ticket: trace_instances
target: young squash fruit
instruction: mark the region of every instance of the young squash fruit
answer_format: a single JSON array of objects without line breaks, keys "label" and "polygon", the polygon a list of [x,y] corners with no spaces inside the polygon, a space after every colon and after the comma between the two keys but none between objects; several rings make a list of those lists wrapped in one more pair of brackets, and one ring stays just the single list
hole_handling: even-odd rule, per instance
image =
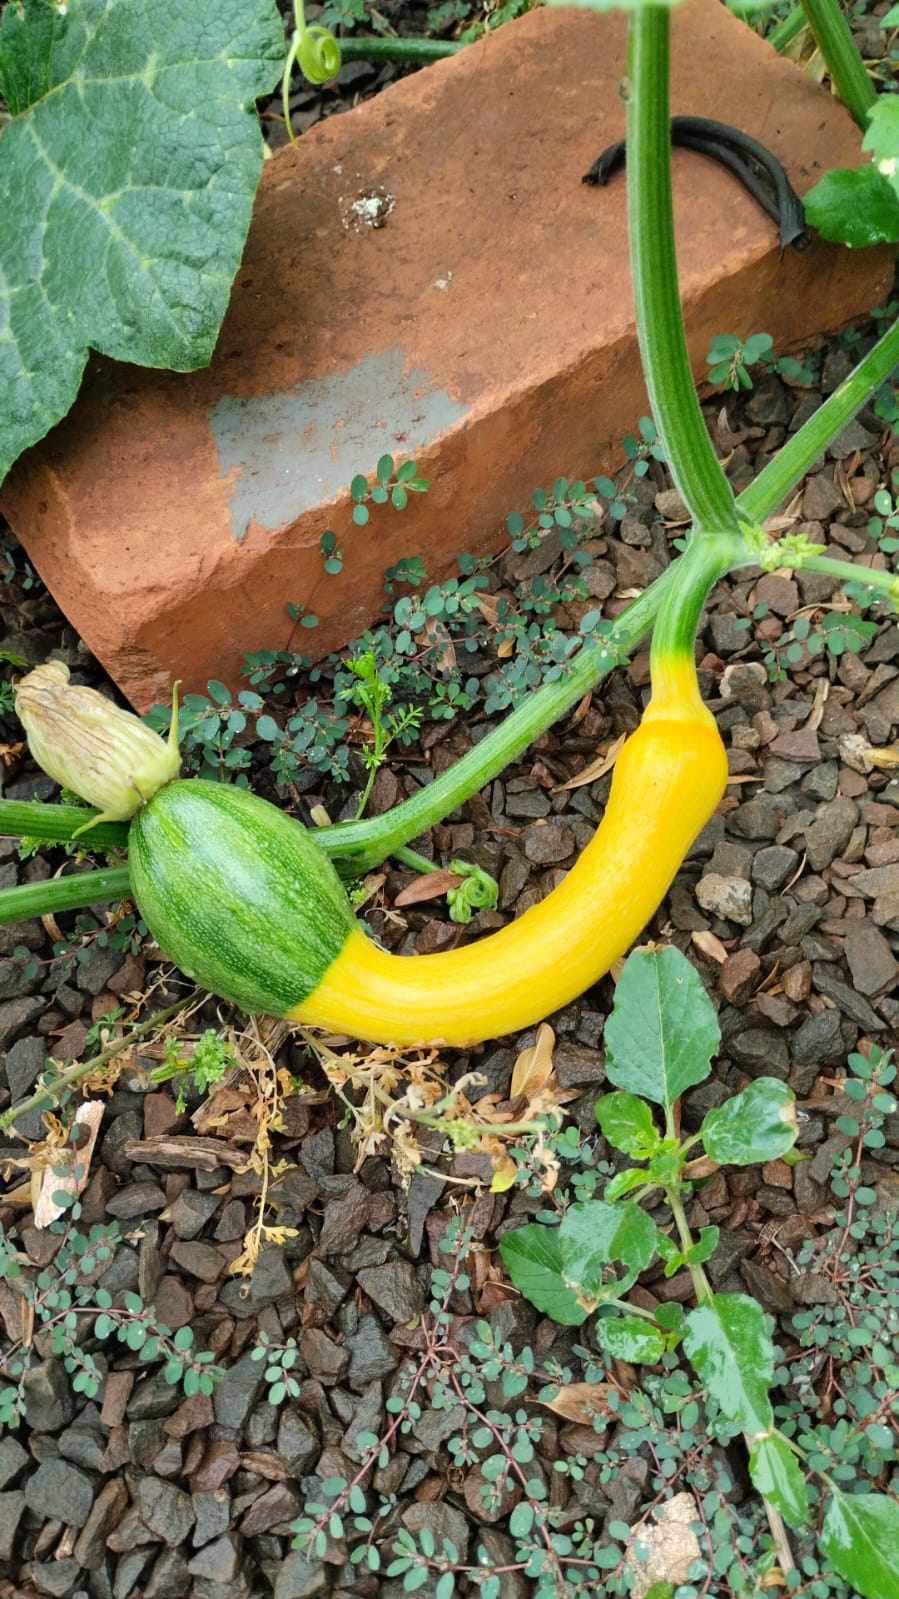
[{"label": "young squash fruit", "polygon": [[595,982],[627,950],[660,904],[691,844],[715,809],[725,788],[728,762],[713,719],[700,698],[693,657],[696,601],[686,608],[692,625],[686,627],[678,607],[658,624],[652,659],[653,693],[641,723],[618,755],[605,814],[593,838],[559,887],[509,926],[465,948],[424,956],[395,956],[379,948],[357,923],[335,869],[308,830],[267,802],[240,788],[194,779],[167,781],[134,815],[129,828],[129,866],[135,903],[160,947],[197,983],[250,1011],[265,1012],[379,1043],[468,1045],[524,1028],[566,1004]]}]

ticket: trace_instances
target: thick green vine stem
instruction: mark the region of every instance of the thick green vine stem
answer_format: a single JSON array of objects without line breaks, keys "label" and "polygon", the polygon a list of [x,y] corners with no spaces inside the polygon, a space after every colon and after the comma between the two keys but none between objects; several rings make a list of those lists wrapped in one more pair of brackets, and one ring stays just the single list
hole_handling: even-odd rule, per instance
[{"label": "thick green vine stem", "polygon": [[827,446],[871,397],[899,368],[899,319],[898,317],[847,377],[783,446],[737,499],[737,507],[741,517],[750,522],[761,522],[781,505],[786,496],[824,452]]},{"label": "thick green vine stem", "polygon": [[675,482],[699,530],[737,531],[737,518],[732,491],[712,445],[693,380],[686,341],[678,284],[672,200],[669,83],[670,8],[648,4],[633,12],[630,28],[630,79],[627,118],[627,168],[629,245],[636,320],[643,370],[654,420]]},{"label": "thick green vine stem", "polygon": [[435,825],[491,780],[627,656],[652,627],[663,598],[672,583],[679,580],[680,562],[674,562],[615,622],[612,628],[599,641],[585,643],[561,678],[543,685],[442,775],[390,811],[370,820],[342,822],[315,834],[343,876],[359,876]]},{"label": "thick green vine stem", "polygon": [[792,9],[784,19],[780,22],[766,35],[767,41],[778,53],[784,53],[799,35],[806,25],[806,17],[801,3]]},{"label": "thick green vine stem", "polygon": [[130,877],[127,867],[112,867],[6,889],[0,892],[0,924],[17,921],[126,898],[130,893]]},{"label": "thick green vine stem", "polygon": [[[56,843],[69,842],[83,829],[86,821],[98,812],[83,807],[34,801],[16,801],[0,798],[0,836],[28,837],[41,842]],[[85,840],[83,847],[92,851],[127,849],[128,822],[98,823],[90,829],[89,842]]]},{"label": "thick green vine stem", "polygon": [[423,37],[354,36],[339,39],[340,52],[344,61],[363,60],[413,65],[423,65],[457,54],[467,47],[463,42],[440,40]]},{"label": "thick green vine stem", "polygon": [[869,114],[877,98],[876,90],[852,35],[848,21],[837,0],[802,0],[802,7],[837,93],[860,127],[866,129]]}]

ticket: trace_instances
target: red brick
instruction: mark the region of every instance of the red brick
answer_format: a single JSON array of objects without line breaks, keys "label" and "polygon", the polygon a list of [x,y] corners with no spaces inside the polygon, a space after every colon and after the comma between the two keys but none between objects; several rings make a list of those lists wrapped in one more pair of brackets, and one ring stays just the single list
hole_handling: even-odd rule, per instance
[{"label": "red brick", "polygon": [[[234,683],[245,651],[286,646],[292,632],[284,601],[300,601],[322,619],[297,647],[340,647],[371,621],[383,599],[383,569],[402,556],[423,553],[431,577],[446,575],[459,551],[494,549],[503,538],[503,517],[560,472],[585,477],[613,464],[622,435],[646,408],[634,331],[627,261],[624,181],[597,191],[579,180],[600,149],[623,133],[624,18],[581,11],[536,10],[448,60],[404,80],[350,113],[326,120],[267,163],[245,257],[214,362],[198,375],[166,375],[94,358],[74,413],[13,470],[2,505],[33,562],[79,631],[137,706],[165,697],[175,674],[196,690],[212,675]],[[699,374],[714,333],[768,331],[780,350],[839,326],[879,301],[892,279],[891,251],[846,252],[823,244],[781,256],[774,227],[728,174],[696,154],[677,150],[674,159],[679,254],[692,357]],[[673,13],[673,109],[718,114],[768,143],[804,190],[828,167],[859,162],[859,134],[841,105],[713,0],[697,0]],[[434,486],[402,514],[377,507],[367,528],[354,528],[345,485],[385,452],[414,456]],[[374,187],[393,196],[393,210],[378,229],[360,223],[353,201]],[[346,557],[340,577],[324,576],[318,538],[330,527]]]}]

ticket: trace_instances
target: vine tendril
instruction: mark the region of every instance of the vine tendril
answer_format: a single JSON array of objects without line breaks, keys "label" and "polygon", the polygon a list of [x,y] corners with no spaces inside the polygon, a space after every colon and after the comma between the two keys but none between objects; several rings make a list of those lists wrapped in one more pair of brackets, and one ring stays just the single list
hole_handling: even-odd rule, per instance
[{"label": "vine tendril", "polygon": [[339,73],[342,63],[342,57],[338,41],[328,29],[319,25],[307,26],[303,0],[294,0],[294,31],[289,45],[282,78],[281,90],[284,119],[290,142],[296,143],[289,105],[290,85],[294,67],[296,64],[308,82],[318,85],[327,83]]}]

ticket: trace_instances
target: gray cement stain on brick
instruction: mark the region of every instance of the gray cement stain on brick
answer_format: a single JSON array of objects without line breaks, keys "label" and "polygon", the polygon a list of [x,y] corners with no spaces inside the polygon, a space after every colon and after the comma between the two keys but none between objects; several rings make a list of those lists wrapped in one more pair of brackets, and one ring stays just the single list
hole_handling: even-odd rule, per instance
[{"label": "gray cement stain on brick", "polygon": [[426,446],[466,416],[467,408],[438,386],[424,369],[407,369],[403,350],[397,346],[367,357],[348,370],[299,383],[287,392],[241,398],[223,394],[213,407],[209,417],[223,476],[233,475],[230,497],[232,532],[241,541],[252,521],[273,532],[346,490],[354,474],[372,471],[379,456],[388,453],[407,455]]}]

